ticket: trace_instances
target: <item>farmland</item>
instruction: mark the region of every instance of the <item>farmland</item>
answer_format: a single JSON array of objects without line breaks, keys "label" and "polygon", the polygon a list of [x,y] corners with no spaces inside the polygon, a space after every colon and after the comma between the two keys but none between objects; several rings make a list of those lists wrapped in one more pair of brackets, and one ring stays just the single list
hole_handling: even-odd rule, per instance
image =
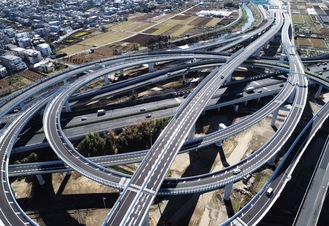
[{"label": "farmland", "polygon": [[297,41],[300,48],[305,49],[312,48],[310,49],[321,50],[328,50],[327,44],[326,43],[323,39],[307,38],[298,38]]}]

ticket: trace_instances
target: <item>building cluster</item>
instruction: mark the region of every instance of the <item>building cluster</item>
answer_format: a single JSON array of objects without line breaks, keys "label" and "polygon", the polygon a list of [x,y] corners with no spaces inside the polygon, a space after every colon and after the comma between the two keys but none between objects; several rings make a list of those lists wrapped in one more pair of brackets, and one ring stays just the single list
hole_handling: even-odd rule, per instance
[{"label": "building cluster", "polygon": [[4,0],[0,2],[0,76],[3,77],[9,74],[28,68],[33,68],[47,72],[53,68],[50,57],[52,53],[51,47],[53,42],[59,42],[69,35],[79,29],[96,28],[108,23],[125,20],[127,13],[144,12],[151,8],[149,2],[131,0],[126,1],[116,0],[112,1],[108,0],[69,0],[65,1],[23,0]]}]

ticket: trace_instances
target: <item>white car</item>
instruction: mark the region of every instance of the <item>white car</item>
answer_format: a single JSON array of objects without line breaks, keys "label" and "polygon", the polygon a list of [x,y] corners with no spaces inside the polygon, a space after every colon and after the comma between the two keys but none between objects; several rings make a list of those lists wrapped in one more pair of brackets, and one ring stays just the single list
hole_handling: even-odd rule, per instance
[{"label": "white car", "polygon": [[241,171],[241,169],[237,167],[237,168],[234,169],[233,172],[234,175],[239,174]]}]

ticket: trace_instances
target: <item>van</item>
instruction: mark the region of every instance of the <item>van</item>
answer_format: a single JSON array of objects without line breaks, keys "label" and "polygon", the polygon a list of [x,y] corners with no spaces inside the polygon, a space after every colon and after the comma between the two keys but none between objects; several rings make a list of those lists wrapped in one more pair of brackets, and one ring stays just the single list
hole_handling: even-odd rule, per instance
[{"label": "van", "polygon": [[81,121],[83,121],[87,120],[87,117],[83,116],[81,119]]},{"label": "van", "polygon": [[271,196],[273,192],[273,188],[269,187],[266,192],[266,194],[269,198]]},{"label": "van", "polygon": [[104,113],[106,113],[104,109],[99,109],[101,110],[97,110],[97,116],[101,116],[106,114]]}]

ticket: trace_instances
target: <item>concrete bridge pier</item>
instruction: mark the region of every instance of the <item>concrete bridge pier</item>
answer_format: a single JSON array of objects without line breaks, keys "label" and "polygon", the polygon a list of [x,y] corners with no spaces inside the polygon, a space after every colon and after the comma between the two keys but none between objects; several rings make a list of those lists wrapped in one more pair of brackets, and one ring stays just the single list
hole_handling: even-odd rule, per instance
[{"label": "concrete bridge pier", "polygon": [[258,48],[254,54],[254,55],[256,58],[257,59],[261,58],[260,57],[260,53],[263,47],[261,46],[262,47]]},{"label": "concrete bridge pier", "polygon": [[276,122],[279,111],[279,108],[278,108],[275,110],[274,111],[272,115],[271,126],[275,126],[275,122]]},{"label": "concrete bridge pier", "polygon": [[315,95],[316,98],[319,97],[322,91],[323,85],[319,85],[318,89]]},{"label": "concrete bridge pier", "polygon": [[148,66],[148,70],[149,68],[148,72],[150,73],[154,71],[154,63],[149,63]]},{"label": "concrete bridge pier", "polygon": [[146,214],[146,215],[141,225],[142,226],[150,226],[149,218],[149,214]]},{"label": "concrete bridge pier", "polygon": [[287,102],[291,104],[291,102],[292,104],[295,97],[296,91],[296,87],[288,98],[287,101]]},{"label": "concrete bridge pier", "polygon": [[233,184],[234,183],[230,183],[225,186],[224,195],[224,200],[229,201],[230,199],[230,195],[232,190]]},{"label": "concrete bridge pier", "polygon": [[182,81],[185,82],[186,78],[187,71],[186,73],[185,71],[182,75]]},{"label": "concrete bridge pier", "polygon": [[84,85],[83,87],[84,91],[87,91],[88,90],[87,85]]},{"label": "concrete bridge pier", "polygon": [[123,77],[124,75],[124,70],[122,69],[120,69],[120,77]]},{"label": "concrete bridge pier", "polygon": [[41,174],[37,174],[36,176],[38,180],[39,184],[40,185],[44,185],[45,184],[45,180],[44,180],[42,175]]},{"label": "concrete bridge pier", "polygon": [[71,112],[71,110],[68,100],[65,102],[65,106],[66,112]]},{"label": "concrete bridge pier", "polygon": [[227,77],[226,82],[227,83],[228,83],[232,81],[232,74],[234,73],[232,73]]},{"label": "concrete bridge pier", "polygon": [[22,101],[20,104],[20,108],[23,109],[24,107],[24,103]]},{"label": "concrete bridge pier", "polygon": [[195,135],[195,130],[196,124],[194,123],[190,131],[189,132],[188,136],[188,140],[190,140],[194,139]]},{"label": "concrete bridge pier", "polygon": [[[224,123],[220,123],[219,125],[219,129],[217,130],[221,130],[226,128],[226,125]],[[223,146],[222,145],[222,140],[220,140],[216,142],[215,145],[219,147]]]},{"label": "concrete bridge pier", "polygon": [[109,84],[109,81],[107,73],[105,76],[104,74],[104,84],[107,85]]},{"label": "concrete bridge pier", "polygon": [[239,108],[239,105],[237,104],[232,106],[234,107],[234,112],[237,112]]},{"label": "concrete bridge pier", "polygon": [[245,101],[244,103],[245,107],[248,103],[248,101]]},{"label": "concrete bridge pier", "polygon": [[284,61],[286,58],[286,54],[282,53],[280,57],[279,61],[281,64],[285,62]]},{"label": "concrete bridge pier", "polygon": [[64,84],[64,86],[67,82],[67,80],[66,79],[63,80]]},{"label": "concrete bridge pier", "polygon": [[220,112],[220,107],[217,107],[217,111]]},{"label": "concrete bridge pier", "polygon": [[275,155],[269,160],[268,161],[268,165],[273,166],[275,165],[276,155]]}]

